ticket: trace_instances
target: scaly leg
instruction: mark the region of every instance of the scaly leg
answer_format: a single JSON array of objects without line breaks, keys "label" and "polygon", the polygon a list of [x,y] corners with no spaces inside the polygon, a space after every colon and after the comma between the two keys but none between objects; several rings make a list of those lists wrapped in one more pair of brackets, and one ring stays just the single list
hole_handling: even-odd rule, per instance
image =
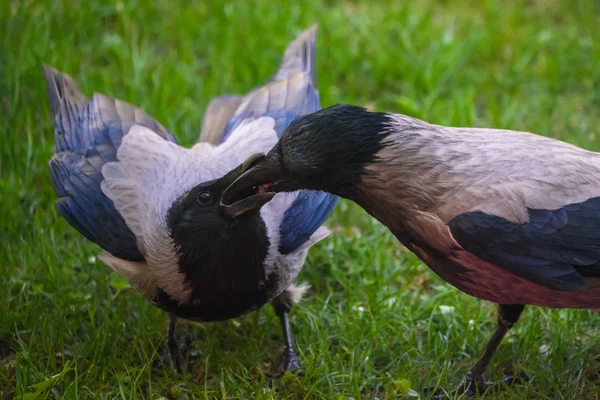
[{"label": "scaly leg", "polygon": [[288,317],[288,314],[291,309],[293,302],[289,300],[284,293],[272,301],[272,305],[276,314],[280,318],[284,340],[284,347],[277,371],[278,375],[282,375],[286,371],[291,371],[297,369],[299,366],[295,352],[293,348]]},{"label": "scaly leg", "polygon": [[[474,397],[485,392],[492,384],[485,382],[483,376],[493,356],[502,340],[506,334],[515,324],[518,320],[525,306],[518,304],[514,305],[498,304],[498,325],[494,333],[486,346],[483,356],[476,364],[469,373],[465,382],[462,383],[457,390],[458,394],[466,394]],[[504,380],[505,383],[510,383],[514,379],[511,377]]]},{"label": "scaly leg", "polygon": [[[177,317],[172,314],[169,314],[168,326],[166,336],[166,343],[169,359],[173,367],[177,373],[182,374],[183,370],[182,368],[185,364],[185,360],[182,354],[182,349],[180,345],[177,340],[175,333],[177,320]],[[182,345],[186,345],[183,342]]]}]

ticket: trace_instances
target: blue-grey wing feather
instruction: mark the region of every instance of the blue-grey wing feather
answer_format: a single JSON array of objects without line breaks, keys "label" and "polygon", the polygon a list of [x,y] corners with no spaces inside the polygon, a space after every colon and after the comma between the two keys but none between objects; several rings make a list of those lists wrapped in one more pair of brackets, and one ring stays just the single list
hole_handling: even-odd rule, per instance
[{"label": "blue-grey wing feather", "polygon": [[58,196],[57,207],[60,214],[76,229],[83,235],[116,257],[132,261],[140,261],[144,259],[137,246],[137,239],[128,227],[110,199],[103,194],[100,186],[103,179],[101,171],[104,164],[116,160],[116,153],[123,137],[132,125],[137,124],[145,125],[167,140],[176,142],[175,138],[150,116],[130,104],[98,94],[94,95],[91,101],[81,93],[78,86],[71,77],[44,64],[44,71],[55,128],[55,154],[49,162],[53,186]]}]

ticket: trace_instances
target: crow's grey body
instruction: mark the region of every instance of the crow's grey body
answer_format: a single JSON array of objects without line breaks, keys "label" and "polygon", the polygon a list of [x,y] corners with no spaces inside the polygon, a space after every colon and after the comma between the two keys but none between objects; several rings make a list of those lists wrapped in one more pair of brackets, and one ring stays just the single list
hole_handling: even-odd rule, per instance
[{"label": "crow's grey body", "polygon": [[[235,130],[227,142],[217,147],[206,143],[199,143],[189,150],[164,140],[147,128],[135,125],[124,138],[117,154],[119,161],[106,164],[102,170],[103,177],[102,190],[113,202],[136,237],[140,251],[144,256],[146,264],[128,264],[126,260],[116,260],[105,252],[99,257],[129,280],[135,287],[151,301],[159,287],[171,297],[181,303],[189,302],[193,287],[179,268],[179,258],[166,223],[166,215],[173,202],[197,184],[219,178],[254,153],[270,149],[277,141],[273,119],[266,117],[242,125]],[[303,247],[289,255],[298,263],[285,262],[288,255],[282,255],[278,252],[279,238],[279,228],[285,211],[295,199],[295,194],[284,194],[277,196],[260,210],[271,242],[264,269],[280,269],[286,273],[281,275],[281,285],[283,290],[293,283],[303,264],[307,248]],[[308,243],[312,244],[323,237],[326,231],[322,230]]]},{"label": "crow's grey body", "polygon": [[377,178],[393,186],[395,200],[406,201],[435,214],[446,223],[460,213],[478,210],[501,217],[516,223],[522,223],[528,220],[526,209],[556,209],[570,203],[577,203],[600,195],[600,154],[584,150],[570,144],[525,132],[475,128],[452,128],[431,124],[408,117],[395,115],[392,120],[385,148],[378,153],[379,161],[366,169],[376,172],[364,181],[373,184]]},{"label": "crow's grey body", "polygon": [[[179,268],[179,257],[166,222],[166,214],[174,201],[200,183],[218,179],[253,154],[270,150],[289,121],[298,116],[318,109],[318,97],[315,87],[314,52],[315,28],[311,28],[289,45],[279,70],[270,82],[245,96],[225,96],[214,99],[208,107],[199,143],[190,149],[179,146],[173,136],[157,122],[142,111],[127,103],[96,93],[91,101],[83,96],[72,78],[49,67],[45,69],[56,128],[57,153],[50,162],[55,187],[60,197],[57,204],[62,214],[81,232],[104,248],[100,258],[123,276],[149,300],[153,300],[159,289],[181,304],[193,301],[193,284]],[[292,284],[300,270],[310,246],[326,236],[328,231],[320,225],[330,213],[337,200],[329,194],[280,194],[262,208],[261,215],[267,229],[270,244],[264,266],[267,274],[274,269],[280,271],[277,294],[289,287],[291,299],[297,299],[300,293]],[[286,212],[294,209],[317,214],[318,218],[303,225],[285,225]],[[284,252],[281,248],[282,235],[287,239]],[[307,197],[308,201],[302,204],[295,204]]]},{"label": "crow's grey body", "polygon": [[[550,254],[553,249],[547,245],[533,254],[517,254],[530,259],[527,271],[495,265],[489,257],[485,260],[464,249],[455,236],[465,236],[461,231],[466,223],[456,223],[471,213],[478,212],[505,220],[515,226],[531,223],[531,210],[554,210],[600,197],[600,155],[565,143],[529,133],[486,129],[441,127],[403,116],[394,116],[383,148],[377,155],[379,160],[365,167],[359,191],[365,195],[357,198],[375,217],[384,222],[402,241],[437,273],[458,288],[476,297],[502,304],[533,304],[549,307],[600,308],[600,281],[595,277],[600,271],[600,230],[592,235],[593,243],[569,244],[569,248],[560,249],[560,243],[554,248],[563,251],[562,255]],[[600,212],[584,216],[592,228],[600,226]],[[580,254],[580,264],[573,260],[575,267],[570,266],[568,258],[574,252]],[[496,238],[509,235],[502,225],[495,234]],[[528,235],[548,236],[555,232],[537,231]],[[542,261],[563,261],[559,268]],[[588,231],[581,229],[578,233],[583,241]],[[503,245],[509,253],[511,244],[507,243]],[[569,276],[577,271],[581,276]],[[481,249],[484,244],[474,245]]]},{"label": "crow's grey body", "polygon": [[224,197],[228,202],[248,187],[259,185],[265,192],[282,192],[306,188],[329,191],[354,201],[389,228],[400,241],[445,280],[466,293],[499,304],[498,326],[481,359],[475,366],[460,391],[473,394],[488,387],[483,378],[483,374],[502,338],[517,321],[526,304],[557,308],[579,308],[600,309],[600,154],[587,151],[563,142],[524,132],[488,129],[442,127],[402,115],[369,112],[359,107],[340,105],[324,109],[294,121],[274,148],[261,161],[240,177],[226,191]]},{"label": "crow's grey body", "polygon": [[[289,123],[299,116],[315,111],[320,107],[314,63],[316,26],[302,34],[288,46],[279,70],[269,82],[244,96],[225,96],[214,99],[208,107],[199,143],[188,149],[178,145],[174,136],[144,112],[127,103],[98,94],[88,101],[70,77],[48,66],[43,66],[55,123],[56,153],[50,162],[54,187],[59,197],[56,207],[72,226],[104,249],[99,258],[123,276],[144,297],[174,316],[203,321],[221,320],[235,317],[256,309],[272,299],[283,324],[287,343],[288,360],[293,357],[287,329],[287,313],[294,302],[298,301],[306,287],[293,285],[310,247],[330,233],[322,225],[338,202],[336,197],[323,192],[302,191],[269,197],[260,197],[242,212],[221,211],[218,200],[223,184],[251,154],[269,151]],[[198,193],[207,196],[208,204],[201,203]],[[169,329],[170,341],[175,329]]]}]

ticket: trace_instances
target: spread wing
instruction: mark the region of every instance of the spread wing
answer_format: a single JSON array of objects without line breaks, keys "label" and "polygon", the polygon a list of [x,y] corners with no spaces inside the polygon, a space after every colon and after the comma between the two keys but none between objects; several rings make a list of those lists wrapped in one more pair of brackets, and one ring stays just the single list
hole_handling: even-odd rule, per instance
[{"label": "spread wing", "polygon": [[241,122],[247,119],[253,119],[263,116],[273,117],[276,122],[276,130],[280,136],[291,121],[302,115],[316,111],[320,108],[319,96],[316,87],[316,72],[314,64],[315,54],[315,44],[316,26],[313,26],[288,45],[279,69],[267,84],[256,89],[245,96],[244,100],[229,121],[224,131],[223,142]]},{"label": "spread wing", "polygon": [[[291,121],[303,115],[317,111],[320,107],[319,96],[315,86],[316,81],[315,58],[315,43],[316,25],[302,34],[288,46],[279,69],[269,82],[246,96],[225,127],[222,140],[226,141],[229,137],[243,121],[249,121],[266,116],[273,118],[278,137],[280,137]],[[280,228],[281,237],[279,251],[284,254],[292,252],[309,239],[314,232],[321,226],[330,215],[338,201],[338,197],[322,192],[301,190],[295,200],[285,213]]]},{"label": "spread wing", "polygon": [[[279,108],[275,106],[269,108],[270,94],[280,95],[287,90],[286,85],[297,86],[306,86],[306,83],[290,77],[303,71],[307,73],[313,87],[316,87],[315,48],[314,44],[316,29],[316,25],[304,32],[294,41],[288,45],[280,66],[277,72],[268,82],[282,81],[275,87],[265,90],[265,86],[255,89],[246,96],[228,95],[213,98],[207,108],[203,121],[199,142],[207,142],[215,145],[225,140],[228,135],[243,121],[248,118],[254,118],[262,116],[275,116],[281,132],[300,113],[307,113],[309,108],[315,110],[319,108],[319,101],[317,92],[309,93],[305,98],[313,104],[303,107],[297,102],[287,100],[294,110]],[[240,108],[244,100],[252,103]],[[291,87],[290,92],[297,91],[297,87]],[[256,91],[263,91],[257,95]]]},{"label": "spread wing", "polygon": [[107,97],[96,93],[91,100],[87,99],[71,77],[44,64],[43,68],[47,86],[50,104],[55,126],[55,153],[49,163],[53,186],[58,196],[57,208],[61,215],[76,229],[87,238],[118,258],[131,261],[142,261],[144,258],[138,249],[136,237],[127,226],[112,202],[100,189],[103,178],[101,170],[106,163],[117,160],[116,154],[124,136],[134,124],[146,126],[162,138],[175,143],[175,138],[155,120],[139,109],[125,102]]},{"label": "spread wing", "polygon": [[456,241],[465,249],[479,258],[503,268],[523,278],[552,289],[566,291],[582,289],[586,287],[583,277],[600,276],[600,197],[595,197],[580,203],[570,204],[554,210],[529,209],[529,222],[522,224],[515,224],[503,218],[478,211],[465,213],[457,216],[450,221],[449,228]]}]

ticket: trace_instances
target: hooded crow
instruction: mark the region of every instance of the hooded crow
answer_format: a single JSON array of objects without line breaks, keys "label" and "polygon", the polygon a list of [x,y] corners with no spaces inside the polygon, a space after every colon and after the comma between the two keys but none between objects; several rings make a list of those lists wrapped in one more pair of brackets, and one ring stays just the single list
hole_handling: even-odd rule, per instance
[{"label": "hooded crow", "polygon": [[267,83],[244,96],[224,96],[211,101],[204,119],[200,142],[191,148],[179,147],[174,136],[150,116],[130,104],[95,93],[91,100],[83,95],[72,78],[48,66],[43,67],[55,126],[55,153],[49,163],[59,212],[80,233],[103,248],[99,258],[122,276],[151,303],[169,313],[167,345],[172,364],[180,371],[183,361],[175,336],[176,318],[209,322],[238,317],[271,302],[281,321],[285,342],[279,372],[295,368],[297,363],[291,340],[287,315],[306,287],[294,284],[310,247],[328,235],[329,231],[321,226],[335,207],[338,198],[323,192],[306,191],[284,194],[257,194],[231,207],[220,206],[224,189],[259,159],[243,162],[253,153],[269,151],[292,119],[319,109],[319,97],[315,85],[315,26],[302,34],[288,46],[279,70]]},{"label": "hooded crow", "polygon": [[600,155],[557,140],[525,132],[489,129],[444,127],[402,115],[373,112],[351,105],[336,105],[300,118],[291,123],[276,146],[226,190],[222,201],[233,207],[248,189],[254,187],[253,193],[287,192],[300,189],[323,190],[354,201],[389,228],[400,241],[443,279],[467,294],[498,304],[498,325],[481,358],[476,364],[459,390],[474,393],[486,390],[483,374],[501,340],[517,321],[526,304],[554,308],[600,309]]}]

